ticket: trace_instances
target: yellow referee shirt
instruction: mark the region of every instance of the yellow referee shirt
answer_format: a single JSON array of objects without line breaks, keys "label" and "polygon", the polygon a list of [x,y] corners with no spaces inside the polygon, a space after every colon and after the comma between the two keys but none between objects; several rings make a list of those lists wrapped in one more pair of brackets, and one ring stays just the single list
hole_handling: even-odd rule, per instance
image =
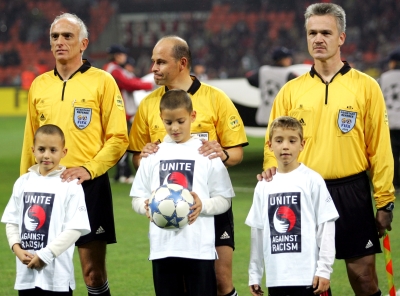
[{"label": "yellow referee shirt", "polygon": [[[342,68],[329,83],[325,83],[318,75],[313,67],[311,71],[285,84],[276,97],[270,115],[269,124],[276,118],[280,116],[291,116],[299,120],[303,127],[304,137],[306,142],[304,150],[299,154],[299,161],[321,174],[324,179],[335,179],[345,177],[369,170],[373,185],[377,209],[394,200],[394,188],[392,184],[394,167],[385,102],[378,83],[371,77],[350,67],[346,62]],[[274,155],[265,144],[264,151],[264,169],[277,165]],[[268,141],[269,128],[265,136]]]},{"label": "yellow referee shirt", "polygon": [[[248,145],[244,127],[242,120],[236,108],[227,95],[220,90],[207,84],[201,83],[192,75],[193,83],[188,92],[191,97],[194,110],[196,111],[196,120],[192,123],[191,128],[192,134],[196,134],[201,138],[208,140],[217,140],[223,148]],[[133,152],[140,152],[147,143],[154,142],[158,140],[163,141],[165,135],[167,134],[160,116],[159,104],[162,96],[169,89],[166,87],[159,87],[145,98],[140,104],[131,129],[129,137],[129,150]]]},{"label": "yellow referee shirt", "polygon": [[68,168],[82,166],[86,168],[93,178],[102,175],[110,168],[115,165],[125,152],[128,145],[127,127],[123,100],[117,85],[115,81],[110,74],[102,70],[92,67],[88,61],[84,61],[80,69],[64,82],[55,69],[38,76],[34,81],[29,91],[28,100],[28,105],[21,160],[20,173],[24,175],[35,162],[31,149],[33,145],[34,133],[41,126],[45,124],[53,124],[58,126],[63,130],[68,151],[66,157],[61,160],[61,164]]}]

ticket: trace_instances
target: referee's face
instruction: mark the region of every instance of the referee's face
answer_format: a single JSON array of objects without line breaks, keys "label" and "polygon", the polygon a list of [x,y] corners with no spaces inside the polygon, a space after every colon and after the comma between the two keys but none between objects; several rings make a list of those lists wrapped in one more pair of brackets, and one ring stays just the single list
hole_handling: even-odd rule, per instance
[{"label": "referee's face", "polygon": [[310,54],[315,60],[320,61],[326,61],[332,59],[332,58],[340,60],[340,46],[344,43],[345,37],[345,33],[343,32],[339,33],[337,23],[335,17],[330,15],[314,15],[309,18],[307,22],[306,26],[308,49]]},{"label": "referee's face", "polygon": [[67,18],[64,18],[59,20],[55,23],[51,29],[50,35],[50,39],[51,49],[55,58],[57,62],[63,64],[63,65],[68,63],[80,65],[83,51],[87,48],[88,43],[88,39],[79,40],[80,28],[78,24],[74,22]]},{"label": "referee's face", "polygon": [[152,69],[153,74],[154,72],[154,80],[157,85],[165,85],[172,89],[179,78],[180,73],[183,68],[180,61],[178,61],[174,58],[172,54],[173,42],[169,40],[163,40],[156,44],[153,50],[152,59],[153,64]]}]

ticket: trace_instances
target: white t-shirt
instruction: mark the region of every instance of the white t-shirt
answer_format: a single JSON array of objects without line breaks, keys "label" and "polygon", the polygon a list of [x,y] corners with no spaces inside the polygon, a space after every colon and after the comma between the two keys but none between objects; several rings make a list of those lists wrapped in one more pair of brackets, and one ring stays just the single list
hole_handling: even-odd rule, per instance
[{"label": "white t-shirt", "polygon": [[[25,174],[18,178],[14,185],[13,191],[0,222],[18,224],[21,241],[21,248],[33,253],[45,247],[63,231],[69,229],[78,230],[84,235],[90,232],[90,226],[87,213],[83,189],[81,185],[77,185],[76,181],[62,182],[60,176],[65,167],[50,173],[46,176],[41,176],[38,172],[36,164]],[[38,287],[44,290],[61,292],[75,289],[73,260],[74,244],[64,252],[54,259],[51,263],[40,270],[29,269],[16,257],[17,273],[14,289],[18,290],[31,289]]]},{"label": "white t-shirt", "polygon": [[[262,229],[263,233],[263,251],[267,283],[267,287],[284,286],[302,286],[311,285],[316,270],[319,251],[316,234],[318,225],[330,221],[334,221],[338,218],[338,214],[324,181],[318,173],[301,164],[298,168],[288,173],[276,173],[271,182],[261,181],[256,186],[252,205],[245,223],[253,228]],[[249,274],[257,274],[257,271],[249,270]],[[334,245],[334,235],[331,242]],[[334,257],[334,246],[332,253]],[[256,276],[261,278],[262,274]]]},{"label": "white t-shirt", "polygon": [[[198,151],[202,143],[196,136],[184,143],[176,143],[167,135],[156,153],[142,159],[130,193],[131,197],[149,198],[152,192],[161,185],[168,183],[177,183],[196,193],[202,201],[219,195],[228,198],[234,197],[234,193],[228,173],[220,158],[210,159],[201,155]],[[171,231],[159,228],[154,223],[150,223],[150,260],[171,257],[175,257],[212,260],[216,259],[214,225],[214,216],[207,216],[200,214],[194,223],[176,231]]]}]

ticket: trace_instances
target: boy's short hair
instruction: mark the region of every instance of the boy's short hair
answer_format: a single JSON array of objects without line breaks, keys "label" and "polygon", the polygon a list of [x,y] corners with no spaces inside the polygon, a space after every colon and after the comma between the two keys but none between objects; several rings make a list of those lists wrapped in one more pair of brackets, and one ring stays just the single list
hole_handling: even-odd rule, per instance
[{"label": "boy's short hair", "polygon": [[160,103],[160,112],[166,109],[172,110],[180,108],[184,108],[185,109],[190,113],[193,111],[193,107],[191,98],[190,97],[187,93],[186,91],[178,89],[174,89],[167,91],[162,97]]},{"label": "boy's short hair", "polygon": [[302,126],[298,120],[292,117],[288,116],[282,116],[273,120],[269,127],[269,140],[272,140],[273,135],[273,131],[277,128],[289,129],[294,130],[298,130],[300,139],[302,142],[303,138],[303,130]]},{"label": "boy's short hair", "polygon": [[45,124],[37,129],[34,136],[34,143],[35,143],[37,135],[40,133],[48,135],[58,135],[62,138],[61,139],[64,147],[65,143],[65,137],[63,132],[58,126],[51,124]]}]

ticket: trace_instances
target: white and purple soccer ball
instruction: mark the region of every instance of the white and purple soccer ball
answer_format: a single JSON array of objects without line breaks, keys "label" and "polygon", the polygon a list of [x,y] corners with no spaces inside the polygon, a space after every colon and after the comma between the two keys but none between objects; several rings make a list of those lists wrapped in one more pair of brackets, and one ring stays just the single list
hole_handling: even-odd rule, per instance
[{"label": "white and purple soccer ball", "polygon": [[164,184],[155,190],[152,194],[149,200],[149,210],[152,221],[155,225],[163,229],[170,230],[178,230],[184,228],[188,223],[188,216],[193,212],[189,209],[194,205],[194,197],[190,194],[189,190],[178,184]]}]

